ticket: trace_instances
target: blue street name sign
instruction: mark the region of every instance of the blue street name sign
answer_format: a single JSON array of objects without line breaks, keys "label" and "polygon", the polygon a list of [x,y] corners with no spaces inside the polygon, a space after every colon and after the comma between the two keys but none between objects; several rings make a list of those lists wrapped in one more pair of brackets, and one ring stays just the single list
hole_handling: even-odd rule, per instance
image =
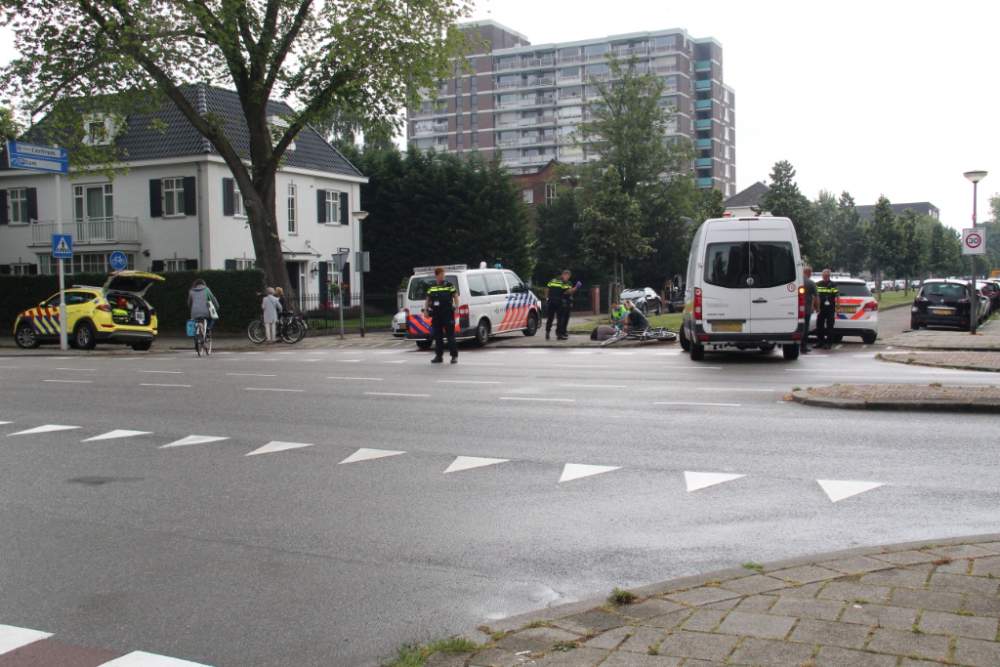
[{"label": "blue street name sign", "polygon": [[59,148],[46,146],[41,146],[11,141],[7,141],[7,148],[8,164],[10,168],[60,174],[68,174],[68,150]]},{"label": "blue street name sign", "polygon": [[127,258],[124,252],[118,251],[114,251],[109,256],[109,263],[114,270],[121,271],[125,269],[127,265]]},{"label": "blue street name sign", "polygon": [[73,242],[72,235],[68,234],[52,234],[52,258],[57,259],[73,259]]}]

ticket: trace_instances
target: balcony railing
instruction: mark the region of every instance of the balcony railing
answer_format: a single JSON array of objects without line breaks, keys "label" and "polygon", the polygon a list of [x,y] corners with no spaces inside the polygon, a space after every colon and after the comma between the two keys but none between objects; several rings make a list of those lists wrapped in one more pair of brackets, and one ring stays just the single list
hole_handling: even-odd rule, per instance
[{"label": "balcony railing", "polygon": [[581,83],[581,77],[578,73],[578,75],[566,76],[561,76],[557,78],[558,83],[560,84]]},{"label": "balcony railing", "polygon": [[436,124],[431,126],[419,127],[416,128],[414,133],[416,136],[420,136],[437,133],[449,132],[448,123]]},{"label": "balcony railing", "polygon": [[697,139],[696,144],[697,148],[701,149],[712,148],[712,139]]},{"label": "balcony railing", "polygon": [[513,147],[518,145],[519,140],[516,138],[514,139],[498,140],[496,144],[499,147]]},{"label": "balcony railing", "polygon": [[519,68],[518,67],[518,64],[515,60],[514,62],[500,63],[497,66],[497,71],[505,71]]},{"label": "balcony railing", "polygon": [[712,119],[701,119],[696,121],[696,129],[700,130],[707,129],[712,129]]},{"label": "balcony railing", "polygon": [[[124,242],[131,243],[138,243],[138,219],[115,216],[104,218],[91,218],[81,221],[63,223],[61,232],[73,234],[74,245],[107,244]],[[32,246],[51,246],[51,235],[58,232],[56,222],[46,221],[32,224]]]},{"label": "balcony railing", "polygon": [[695,82],[695,86],[696,90],[707,90],[711,89],[712,84],[711,80],[701,80]]},{"label": "balcony railing", "polygon": [[712,100],[696,100],[696,109],[700,110],[705,109],[711,109],[712,105]]}]

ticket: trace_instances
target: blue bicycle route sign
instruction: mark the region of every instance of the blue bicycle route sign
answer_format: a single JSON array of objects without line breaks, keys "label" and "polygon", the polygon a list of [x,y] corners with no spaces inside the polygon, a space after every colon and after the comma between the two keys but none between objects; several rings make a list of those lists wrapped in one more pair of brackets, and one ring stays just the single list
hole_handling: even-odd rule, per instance
[{"label": "blue bicycle route sign", "polygon": [[10,168],[60,174],[68,174],[68,150],[54,147],[35,145],[12,141],[7,141],[7,148],[8,164]]}]

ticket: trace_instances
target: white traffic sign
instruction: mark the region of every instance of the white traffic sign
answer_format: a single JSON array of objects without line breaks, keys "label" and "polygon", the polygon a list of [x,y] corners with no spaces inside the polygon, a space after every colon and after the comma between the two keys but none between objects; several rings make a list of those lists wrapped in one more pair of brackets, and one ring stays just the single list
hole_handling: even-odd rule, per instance
[{"label": "white traffic sign", "polygon": [[962,237],[963,243],[963,255],[982,255],[986,253],[986,245],[985,228],[979,227],[980,228],[963,229]]}]

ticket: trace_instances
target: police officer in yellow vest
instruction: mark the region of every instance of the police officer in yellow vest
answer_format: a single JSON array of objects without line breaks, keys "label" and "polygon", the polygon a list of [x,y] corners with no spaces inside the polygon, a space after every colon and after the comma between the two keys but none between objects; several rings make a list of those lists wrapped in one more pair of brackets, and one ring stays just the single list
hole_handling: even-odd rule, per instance
[{"label": "police officer in yellow vest", "polygon": [[431,317],[435,344],[435,356],[431,363],[442,363],[444,342],[443,337],[447,336],[451,359],[451,363],[457,363],[458,352],[455,337],[455,309],[458,305],[458,295],[455,286],[450,282],[445,280],[445,271],[443,267],[436,267],[434,271],[437,283],[428,289],[424,307],[424,317]]},{"label": "police officer in yellow vest", "polygon": [[822,272],[822,280],[816,284],[820,305],[817,323],[817,346],[821,345],[823,349],[827,350],[831,349],[834,336],[834,330],[840,293],[836,285],[831,279],[831,272],[828,268]]}]

